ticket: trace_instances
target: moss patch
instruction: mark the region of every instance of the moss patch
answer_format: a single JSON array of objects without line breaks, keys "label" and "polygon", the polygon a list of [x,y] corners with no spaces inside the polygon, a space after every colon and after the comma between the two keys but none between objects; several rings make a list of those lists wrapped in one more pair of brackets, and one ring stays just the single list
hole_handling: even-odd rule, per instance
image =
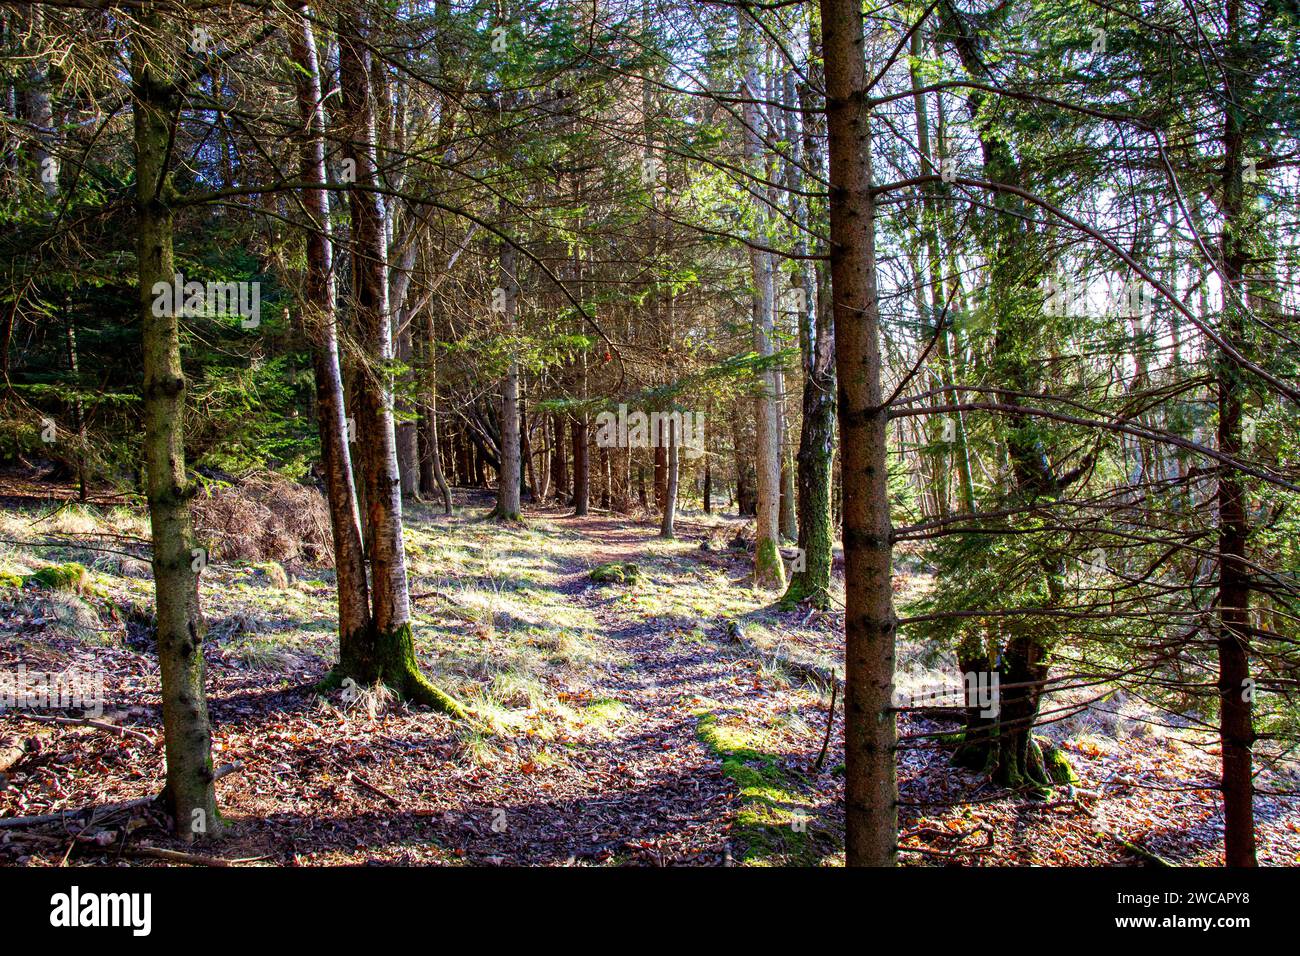
[{"label": "moss patch", "polygon": [[1065,752],[1044,738],[1038,738],[1042,753],[1044,768],[1053,783],[1064,786],[1068,785],[1077,786],[1080,782]]},{"label": "moss patch", "polygon": [[87,570],[81,565],[74,562],[65,564],[47,566],[28,576],[25,581],[45,590],[84,593],[89,587],[89,576]]},{"label": "moss patch", "polygon": [[697,721],[697,736],[708,749],[722,760],[723,773],[737,784],[741,804],[731,833],[741,847],[740,862],[746,865],[818,866],[835,848],[814,812],[812,799],[805,794],[798,777],[780,766],[776,755],[764,750],[761,736],[736,718],[720,718],[714,713],[705,713]]},{"label": "moss patch", "polygon": [[611,563],[599,565],[590,572],[590,578],[594,583],[609,584],[635,584],[639,578],[639,567],[633,563]]},{"label": "moss patch", "polygon": [[585,706],[584,710],[593,720],[608,721],[619,719],[627,714],[627,708],[622,702],[608,698],[598,698],[590,702]]}]

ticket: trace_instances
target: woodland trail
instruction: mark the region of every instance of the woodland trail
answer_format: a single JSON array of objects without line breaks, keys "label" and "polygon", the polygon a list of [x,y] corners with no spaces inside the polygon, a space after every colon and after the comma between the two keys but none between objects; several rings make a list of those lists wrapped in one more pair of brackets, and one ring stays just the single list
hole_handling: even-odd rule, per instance
[{"label": "woodland trail", "polygon": [[[481,493],[458,492],[458,513],[450,519],[426,510],[411,514],[413,576],[426,665],[465,692],[490,694],[480,728],[418,708],[360,703],[317,694],[314,687],[335,653],[333,588],[306,569],[279,587],[260,571],[236,565],[210,565],[203,593],[211,633],[206,652],[216,759],[243,765],[219,785],[220,806],[230,827],[212,853],[265,865],[726,865],[750,846],[735,824],[747,805],[734,773],[700,732],[704,722],[805,714],[794,733],[811,748],[819,744],[824,708],[814,694],[769,678],[760,660],[727,641],[725,622],[754,608],[744,554],[703,553],[696,536],[730,531],[684,521],[679,541],[664,543],[653,525],[604,514],[578,518],[559,508],[531,508],[526,523],[515,528],[482,521],[487,503]],[[77,727],[13,728],[41,738],[0,796],[0,817],[50,813],[151,796],[163,780],[156,660],[146,629],[132,624],[106,648],[51,630],[52,611],[39,602],[14,608],[0,655],[51,672],[73,665],[105,670],[109,719],[140,732],[127,740]],[[120,829],[156,846],[171,847],[165,819],[148,807],[133,818],[100,822],[105,840]],[[63,854],[35,838],[0,846],[0,854],[35,865],[57,864]],[[594,564],[636,562],[642,573],[637,585],[598,585],[589,578]],[[133,578],[105,576],[117,607],[148,615]],[[778,735],[779,753],[762,757],[807,766],[809,756]],[[75,858],[95,861],[88,847]]]},{"label": "woodland trail", "polygon": [[[732,850],[726,832],[735,787],[723,776],[718,758],[699,741],[694,703],[702,700],[739,699],[735,686],[737,662],[720,657],[715,646],[682,643],[671,636],[671,623],[644,602],[630,601],[622,590],[592,584],[585,565],[574,565],[562,588],[576,602],[591,610],[599,626],[587,638],[605,645],[600,655],[620,662],[591,688],[592,697],[617,701],[627,712],[607,734],[584,739],[570,756],[577,789],[561,805],[533,804],[508,812],[508,832],[514,836],[502,862],[516,863],[606,861],[617,855],[653,865],[683,863],[719,865],[730,860]],[[595,516],[565,522],[591,542],[587,558],[593,564],[641,562],[654,530]]]}]

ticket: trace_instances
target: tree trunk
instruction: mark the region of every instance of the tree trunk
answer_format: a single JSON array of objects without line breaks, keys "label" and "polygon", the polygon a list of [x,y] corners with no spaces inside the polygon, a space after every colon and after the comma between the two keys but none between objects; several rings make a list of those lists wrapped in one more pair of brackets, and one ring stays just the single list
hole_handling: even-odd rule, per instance
[{"label": "tree trunk", "polygon": [[830,262],[834,312],[839,421],[842,435],[843,535],[846,562],[845,657],[846,863],[851,866],[894,866],[897,837],[896,729],[892,698],[896,629],[891,586],[891,530],[887,481],[887,409],[883,408],[874,237],[875,220],[862,17],[857,0],[821,0],[829,142]]},{"label": "tree trunk", "polygon": [[[418,420],[405,420],[395,425],[395,438],[398,454],[401,495],[409,499],[420,499]],[[409,367],[413,359],[412,333],[409,322],[403,320],[399,325],[396,346],[396,357],[399,362]],[[400,402],[400,408],[406,416],[415,415],[415,410],[407,399],[403,398]],[[402,378],[408,379],[413,376],[409,370]]]},{"label": "tree trunk", "polygon": [[704,514],[712,514],[712,485],[711,462],[710,457],[706,453],[704,468],[702,495],[702,505]]},{"label": "tree trunk", "polygon": [[565,435],[564,419],[558,412],[551,416],[552,439],[551,444],[551,460],[550,464],[553,492],[557,500],[569,495],[568,480],[568,464]]},{"label": "tree trunk", "polygon": [[[306,281],[303,323],[312,353],[323,470],[332,527],[341,642],[356,639],[370,628],[369,595],[355,486],[349,453],[343,383],[339,364],[336,299],[328,192],[323,188],[303,190],[303,205],[310,219],[306,236]],[[326,183],[327,175],[319,57],[305,5],[290,36],[290,53],[298,68],[296,75],[298,108],[304,131],[300,157],[301,176],[306,183]]]},{"label": "tree trunk", "polygon": [[[754,583],[759,588],[776,589],[785,587],[784,570],[779,549],[779,526],[781,475],[781,440],[778,401],[781,389],[777,370],[769,369],[758,374],[759,393],[754,399],[756,435],[757,520],[754,562]],[[762,147],[763,122],[758,101],[764,96],[755,65],[757,45],[753,20],[743,11],[738,11],[744,68],[745,101],[743,105],[745,156],[752,175],[766,176]],[[751,245],[749,255],[754,288],[752,329],[754,349],[761,357],[773,355],[774,310],[774,266],[771,254]],[[753,239],[757,244],[766,241],[762,224],[770,213],[765,203],[759,200]]]},{"label": "tree trunk", "polygon": [[453,509],[451,491],[444,473],[442,462],[443,458],[437,419],[438,410],[437,389],[437,350],[435,313],[431,307],[425,313],[422,379],[423,383],[419,425],[420,431],[420,491],[422,496],[430,499],[436,494],[441,498],[445,514],[451,515]]},{"label": "tree trunk", "polygon": [[[1218,637],[1220,725],[1226,866],[1251,867],[1256,865],[1253,801],[1252,747],[1255,739],[1249,678],[1250,634],[1250,567],[1247,561],[1248,519],[1242,482],[1230,464],[1220,463],[1217,492],[1219,527]],[[1249,293],[1244,273],[1250,260],[1253,225],[1244,195],[1243,167],[1247,157],[1241,104],[1247,75],[1238,64],[1246,41],[1240,37],[1240,0],[1229,0],[1227,7],[1228,62],[1224,73],[1226,81],[1223,140],[1224,169],[1220,265],[1225,282],[1221,336],[1233,349],[1245,348],[1245,314]],[[1244,384],[1226,357],[1219,358],[1217,380],[1218,401],[1217,450],[1233,459],[1239,458],[1243,446],[1242,423]]]},{"label": "tree trunk", "polygon": [[757,512],[757,499],[754,491],[753,470],[750,459],[745,450],[746,446],[743,440],[739,401],[733,407],[731,419],[735,470],[735,497],[738,516],[743,517],[755,516]]},{"label": "tree trunk", "polygon": [[[942,319],[947,303],[956,296],[955,282],[945,284],[938,223],[939,210],[936,193],[938,187],[932,182],[922,188],[923,228],[928,270],[929,300],[939,352],[938,358],[942,384],[951,384],[954,380],[953,364],[949,332],[946,327],[952,324]],[[935,171],[930,143],[928,113],[925,94],[920,91],[925,84],[920,72],[924,52],[921,30],[913,34],[911,72],[918,151],[924,174],[933,175]],[[954,412],[953,449],[959,476],[959,499],[964,513],[973,514],[976,508],[964,413]],[[935,401],[954,401],[954,395],[937,396]],[[939,328],[941,321],[945,327]]]},{"label": "tree trunk", "polygon": [[588,446],[588,426],[585,414],[580,413],[572,418],[572,439],[574,468],[573,481],[573,503],[575,516],[588,515],[589,507],[590,476]]},{"label": "tree trunk", "polygon": [[509,347],[511,356],[501,388],[499,407],[500,431],[500,463],[496,506],[490,515],[497,520],[515,522],[520,521],[521,501],[521,442],[519,400],[519,365],[514,355],[515,319],[519,289],[516,271],[517,255],[514,245],[503,241],[500,250],[499,294],[502,300],[504,333],[511,343]]},{"label": "tree trunk", "polygon": [[679,452],[676,431],[676,420],[670,417],[665,424],[667,433],[667,468],[665,497],[659,537],[671,539],[675,537],[675,517],[679,480]]},{"label": "tree trunk", "polygon": [[522,466],[521,482],[524,482],[524,489],[528,492],[530,501],[537,503],[545,499],[547,490],[545,484],[539,484],[534,461],[535,455],[532,445],[526,407],[526,382],[521,388],[519,409],[520,431],[520,447]]},{"label": "tree trunk", "polygon": [[[794,462],[786,438],[787,432],[784,414],[779,414],[778,419],[781,439],[780,472],[779,532],[783,539],[793,542],[798,540],[798,524],[796,510],[796,495]],[[779,413],[784,404],[784,392],[777,404]],[[780,375],[779,379],[784,386],[784,377]]]},{"label": "tree trunk", "polygon": [[407,699],[462,716],[462,706],[430,683],[419,671],[414,649],[402,532],[402,507],[394,425],[391,363],[393,348],[388,304],[387,249],[383,203],[379,192],[375,145],[375,122],[370,88],[369,53],[356,18],[344,13],[339,19],[341,130],[346,158],[355,161],[357,188],[348,191],[351,218],[353,315],[357,343],[368,361],[357,375],[355,418],[367,512],[365,526],[366,544],[371,566],[373,628],[366,638],[342,645],[335,680],[351,677],[363,685],[381,681]]},{"label": "tree trunk", "polygon": [[667,450],[662,430],[662,422],[652,427],[657,433],[651,436],[653,447],[653,483],[656,509],[662,513],[665,505],[667,490]]},{"label": "tree trunk", "polygon": [[[799,546],[805,569],[793,573],[781,606],[790,608],[804,600],[819,608],[829,607],[833,552],[831,501],[836,411],[833,338],[834,328],[829,282],[824,265],[819,262],[813,269],[804,264],[799,271],[805,306],[800,315],[800,338],[804,377],[801,425],[796,467]],[[797,90],[803,117],[802,139],[793,128],[789,135],[790,142],[803,145],[793,156],[819,174],[823,167],[820,149],[821,120],[810,90],[802,83]],[[805,202],[797,207],[803,224],[812,220]],[[802,187],[802,175],[797,165],[791,168],[796,187]]]},{"label": "tree trunk", "polygon": [[616,513],[627,514],[630,510],[630,467],[631,449],[621,448],[612,452],[615,471],[615,477],[614,492],[611,506]]},{"label": "tree trunk", "polygon": [[154,284],[174,282],[172,200],[177,196],[169,168],[172,120],[179,108],[180,95],[167,65],[172,55],[159,48],[165,37],[176,35],[177,25],[167,22],[153,4],[138,10],[139,28],[130,38],[136,172],[137,249],[140,312],[142,321],[144,450],[153,551],[157,628],[166,764],[165,796],[177,836],[188,838],[219,833],[222,824],[216,806],[211,755],[211,734],[205,690],[204,644],[206,629],[199,602],[198,578],[205,559],[194,534],[189,506],[194,490],[186,472],[183,437],[186,385],[181,362],[178,313],[181,307],[155,309]]}]

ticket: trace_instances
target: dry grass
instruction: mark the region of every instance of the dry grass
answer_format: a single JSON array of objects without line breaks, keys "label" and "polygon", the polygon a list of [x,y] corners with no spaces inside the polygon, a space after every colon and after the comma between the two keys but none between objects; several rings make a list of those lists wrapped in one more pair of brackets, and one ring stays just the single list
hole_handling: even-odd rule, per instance
[{"label": "dry grass", "polygon": [[272,474],[263,473],[249,476],[235,485],[217,486],[197,498],[193,506],[196,529],[201,539],[208,542],[211,559],[223,561],[271,561],[292,565],[332,566],[332,544],[328,506],[321,492]]}]

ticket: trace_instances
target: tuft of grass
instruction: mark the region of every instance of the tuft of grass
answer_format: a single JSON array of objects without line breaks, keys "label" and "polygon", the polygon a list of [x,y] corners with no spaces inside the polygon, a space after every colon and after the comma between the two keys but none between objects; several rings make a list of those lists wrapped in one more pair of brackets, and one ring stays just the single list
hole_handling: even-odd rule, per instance
[{"label": "tuft of grass", "polygon": [[620,701],[609,698],[598,698],[591,701],[584,707],[584,711],[592,718],[601,722],[609,722],[619,720],[627,714],[627,707]]},{"label": "tuft of grass", "polygon": [[104,627],[96,610],[74,593],[66,591],[41,592],[28,600],[18,602],[18,609],[26,616],[44,619],[46,627],[57,636],[85,645],[112,646],[118,642],[113,630]]}]

